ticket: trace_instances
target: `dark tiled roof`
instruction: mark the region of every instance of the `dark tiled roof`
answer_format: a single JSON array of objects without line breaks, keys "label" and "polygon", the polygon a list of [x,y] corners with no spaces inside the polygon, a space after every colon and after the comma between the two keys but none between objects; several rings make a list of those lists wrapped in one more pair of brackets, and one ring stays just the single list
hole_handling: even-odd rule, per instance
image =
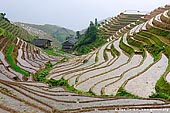
[{"label": "dark tiled roof", "polygon": [[73,37],[73,38],[68,39],[67,41],[72,44],[74,44],[79,40],[77,39]]},{"label": "dark tiled roof", "polygon": [[48,42],[53,42],[51,40],[43,39],[34,39],[34,41],[33,39],[31,43],[38,46],[42,46],[46,44]]}]

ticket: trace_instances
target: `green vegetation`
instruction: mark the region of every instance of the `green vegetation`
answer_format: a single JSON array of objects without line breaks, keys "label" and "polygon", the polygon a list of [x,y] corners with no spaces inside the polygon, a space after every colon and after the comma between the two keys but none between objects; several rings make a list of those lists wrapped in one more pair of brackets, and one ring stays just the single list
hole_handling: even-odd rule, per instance
[{"label": "green vegetation", "polygon": [[10,64],[12,68],[16,70],[18,72],[26,76],[29,76],[29,73],[17,66],[14,62],[14,60],[12,56],[12,52],[14,48],[14,44],[10,45],[10,46],[7,52],[7,57]]},{"label": "green vegetation", "polygon": [[105,61],[107,61],[108,60],[107,51],[108,50],[104,49],[103,56]]},{"label": "green vegetation", "polygon": [[0,21],[3,20],[10,22],[9,21],[6,17],[5,19],[6,13],[0,13]]},{"label": "green vegetation", "polygon": [[169,45],[165,47],[165,51],[164,52],[168,59],[170,59],[170,45]]},{"label": "green vegetation", "polygon": [[43,51],[50,55],[56,56],[60,56],[60,54],[59,54],[52,49],[42,49]]},{"label": "green vegetation", "polygon": [[10,39],[14,37],[15,36],[10,33],[10,32],[6,32],[7,35],[8,36],[6,37]]},{"label": "green vegetation", "polygon": [[96,53],[95,62],[98,62],[98,58],[99,60],[98,56],[98,52]]},{"label": "green vegetation", "polygon": [[93,96],[95,95],[91,92],[84,92],[80,90],[75,89],[74,87],[69,85],[67,80],[66,80],[63,78],[62,78],[59,80],[52,79],[48,80],[47,81],[46,77],[49,73],[50,68],[51,70],[52,64],[48,63],[46,65],[46,68],[40,71],[34,75],[34,78],[36,81],[48,83],[50,87],[54,87],[61,86],[62,88],[62,86],[66,88],[67,90],[75,92],[80,94],[84,94],[88,96]]},{"label": "green vegetation", "polygon": [[[151,55],[152,53],[153,58],[154,56],[154,61],[157,61],[161,56],[161,52],[164,52],[165,50],[165,49],[166,45],[155,35],[145,31],[141,31],[139,34],[142,36],[136,35],[135,34],[135,38],[136,38],[143,41],[147,43],[148,44],[144,46]],[[156,44],[151,44],[150,40],[149,40],[146,38],[144,37],[147,37],[153,40]],[[166,52],[168,56],[169,53]],[[167,51],[168,49],[169,48],[166,49]]]},{"label": "green vegetation", "polygon": [[78,52],[79,55],[86,54],[93,50],[94,49],[106,43],[107,42],[103,39],[104,33],[105,32],[103,32],[99,30],[98,31],[98,26],[97,26],[91,22],[90,25],[85,33],[86,34],[81,35],[79,39],[75,45],[74,48],[74,50]]},{"label": "green vegetation", "polygon": [[120,87],[116,95],[117,96],[121,96],[133,98],[140,98],[137,96],[129,93],[121,87]]},{"label": "green vegetation", "polygon": [[142,41],[146,43],[148,44],[146,45],[151,45],[152,44],[150,40],[142,36],[135,34],[134,37],[134,39]]},{"label": "green vegetation", "polygon": [[0,36],[6,37],[10,39],[14,37],[10,32],[2,28],[0,28]]},{"label": "green vegetation", "polygon": [[91,91],[87,92],[86,92],[79,90],[75,89],[74,87],[69,85],[67,80],[66,80],[63,78],[59,79],[61,80],[50,79],[47,83],[52,87],[57,86],[63,86],[69,91],[75,92],[76,93],[83,94],[89,96],[94,96],[94,95]]},{"label": "green vegetation", "polygon": [[115,53],[117,56],[121,56],[120,55],[119,51],[115,49],[114,45],[112,43],[111,48],[111,52]]},{"label": "green vegetation", "polygon": [[51,63],[47,63],[45,69],[43,69],[38,72],[34,75],[34,79],[37,81],[41,82],[48,83],[50,87],[54,87],[61,86],[65,87],[67,90],[81,94],[84,94],[88,96],[94,96],[94,95],[91,91],[87,92],[84,92],[80,90],[75,89],[74,87],[69,85],[67,80],[66,80],[63,78],[59,79],[61,80],[49,79],[51,80],[46,79],[46,77],[49,73],[50,69],[51,69],[52,65]]},{"label": "green vegetation", "polygon": [[146,37],[151,38],[155,43],[161,47],[165,46],[165,45],[159,38],[154,35],[150,33],[145,31],[141,31],[139,34]]},{"label": "green vegetation", "polygon": [[6,33],[4,29],[0,28],[0,36],[4,36],[5,38]]},{"label": "green vegetation", "polygon": [[149,53],[152,54],[153,58],[154,56],[154,61],[157,61],[161,56],[160,52],[161,54],[161,51],[164,51],[164,48],[154,44],[151,45],[147,45],[146,48]]},{"label": "green vegetation", "polygon": [[140,42],[132,39],[131,37],[127,37],[127,41],[129,44],[138,48],[141,50],[142,50],[144,45],[142,45],[144,44]]},{"label": "green vegetation", "polygon": [[49,73],[50,69],[52,66],[52,64],[51,63],[47,63],[45,69],[43,69],[39,71],[34,75],[34,79],[37,81],[41,82],[45,82],[45,83],[49,81],[46,79],[46,77]]},{"label": "green vegetation", "polygon": [[33,38],[33,36],[32,36],[25,30],[20,27],[17,26],[11,23],[10,22],[6,17],[5,19],[5,15],[7,14],[3,13],[0,13],[0,28],[5,30],[5,34],[4,35],[1,31],[3,30],[0,30],[0,35],[7,36],[9,38],[14,37],[12,36],[16,36],[23,39],[24,40],[30,42]]},{"label": "green vegetation", "polygon": [[163,74],[157,82],[155,87],[156,91],[156,93],[161,94],[163,93],[169,96],[170,96],[170,83],[166,82],[168,81],[165,81],[164,77],[170,72],[170,60],[169,63],[165,73]]},{"label": "green vegetation", "polygon": [[170,96],[164,93],[153,93],[148,97],[151,98],[157,98],[170,99]]},{"label": "green vegetation", "polygon": [[152,25],[149,30],[150,32],[160,36],[162,36],[166,38],[170,39],[170,31],[162,29],[156,27],[152,27]]},{"label": "green vegetation", "polygon": [[121,38],[120,43],[120,45],[119,45],[122,50],[123,50],[130,55],[134,54],[134,49],[130,47],[123,43],[123,38]]},{"label": "green vegetation", "polygon": [[164,76],[160,76],[162,77],[157,81],[155,88],[156,88],[156,92],[159,93],[164,93],[168,95],[170,95],[170,84],[164,80]]}]

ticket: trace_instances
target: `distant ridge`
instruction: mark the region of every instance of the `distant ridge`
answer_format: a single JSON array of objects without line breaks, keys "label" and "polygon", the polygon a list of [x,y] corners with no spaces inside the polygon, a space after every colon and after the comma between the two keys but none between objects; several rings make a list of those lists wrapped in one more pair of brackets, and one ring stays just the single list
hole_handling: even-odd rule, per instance
[{"label": "distant ridge", "polygon": [[[72,30],[62,27],[60,27],[56,25],[44,24],[46,25],[38,25],[34,24],[22,23],[23,24],[24,24],[33,28],[35,28],[43,31],[49,34],[55,38],[61,43],[65,41],[67,37],[72,36],[74,36],[75,32]],[[16,22],[19,24],[20,23],[21,24],[20,22]]]}]

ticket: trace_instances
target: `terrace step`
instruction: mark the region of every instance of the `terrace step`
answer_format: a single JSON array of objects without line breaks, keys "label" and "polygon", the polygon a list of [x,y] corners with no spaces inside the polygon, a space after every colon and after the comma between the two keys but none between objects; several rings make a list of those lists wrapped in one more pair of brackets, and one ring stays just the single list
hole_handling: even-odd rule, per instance
[{"label": "terrace step", "polygon": [[[129,80],[125,86],[125,90],[133,94],[137,95],[141,97],[147,97],[153,93],[155,93],[155,87],[156,83],[164,72],[165,72],[166,69],[168,64],[168,60],[166,56],[162,54],[162,55],[161,59],[157,62],[153,64],[152,65],[152,66],[138,76]],[[139,87],[134,89],[134,84],[136,88],[137,87]]]}]

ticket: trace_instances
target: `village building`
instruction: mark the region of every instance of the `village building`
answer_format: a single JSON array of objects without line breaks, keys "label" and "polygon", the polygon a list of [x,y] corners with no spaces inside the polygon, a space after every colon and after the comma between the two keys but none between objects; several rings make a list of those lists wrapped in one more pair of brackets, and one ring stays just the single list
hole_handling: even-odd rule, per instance
[{"label": "village building", "polygon": [[34,45],[45,49],[46,48],[47,48],[52,45],[51,44],[52,41],[47,39],[34,39],[34,41],[33,39],[31,43]]},{"label": "village building", "polygon": [[71,50],[72,50],[75,44],[78,40],[78,38],[77,40],[74,36],[73,38],[71,38],[67,40],[63,43],[62,44],[62,49],[66,51]]}]

